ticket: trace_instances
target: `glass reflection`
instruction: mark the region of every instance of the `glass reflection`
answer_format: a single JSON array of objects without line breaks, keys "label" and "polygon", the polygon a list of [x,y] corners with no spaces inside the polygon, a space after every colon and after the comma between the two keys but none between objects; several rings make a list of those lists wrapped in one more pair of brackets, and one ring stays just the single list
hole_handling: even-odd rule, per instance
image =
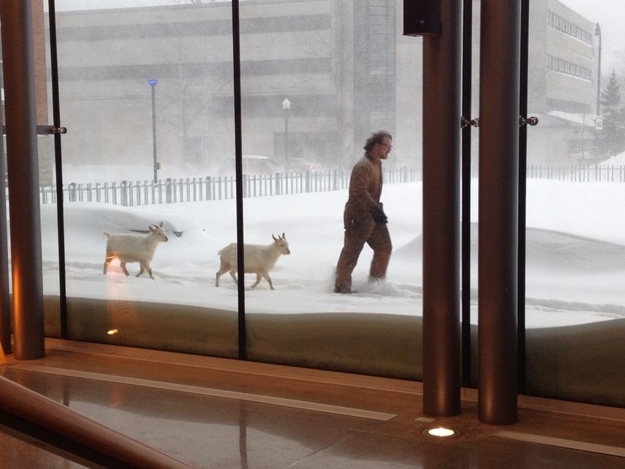
[{"label": "glass reflection", "polygon": [[[572,2],[538,2],[530,9],[529,113],[539,118],[539,125],[528,129],[528,231],[528,297],[567,302],[575,301],[593,303],[592,288],[586,288],[596,275],[602,275],[608,265],[600,261],[592,270],[593,258],[600,254],[592,247],[595,241],[609,241],[595,220],[594,209],[597,197],[603,198],[603,193],[615,189],[608,184],[594,184],[590,178],[600,182],[601,176],[595,179],[589,171],[608,157],[600,148],[603,133],[599,127],[601,108],[601,74],[602,50],[599,24],[585,17],[588,11]],[[528,325],[535,328],[542,325],[538,315],[543,316],[534,305],[536,301],[528,301]],[[562,310],[572,314],[563,314],[562,324],[575,323],[576,308],[567,308],[563,303]],[[577,236],[588,236],[586,243]],[[602,316],[598,315],[588,321],[599,320]],[[608,217],[609,207],[602,204]],[[586,322],[581,316],[578,321]]]},{"label": "glass reflection", "polygon": [[[63,124],[70,130],[63,140],[63,160],[69,305],[72,337],[91,341],[160,347],[230,356],[236,343],[237,288],[227,276],[215,289],[215,274],[220,268],[219,251],[237,239],[236,225],[231,4],[227,2],[84,2],[57,1],[58,40]],[[370,0],[350,5],[334,0],[265,3],[249,0],[240,2],[241,21],[244,227],[246,243],[263,245],[284,234],[292,254],[279,258],[270,273],[275,291],[264,282],[246,290],[246,306],[253,326],[265,320],[282,325],[267,338],[252,330],[248,336],[251,354],[270,360],[294,360],[306,331],[295,324],[337,312],[349,339],[346,354],[355,358],[376,355],[375,372],[385,373],[409,361],[398,348],[391,354],[366,351],[352,332],[361,315],[381,324],[379,331],[400,322],[415,333],[420,314],[421,204],[420,108],[421,40],[397,35],[401,2]],[[343,242],[343,213],[350,171],[368,134],[383,127],[393,134],[393,157],[384,168],[384,196],[394,249],[385,282],[376,285],[367,283],[371,252],[367,246],[353,275],[360,293],[348,299],[333,295],[334,268]],[[102,275],[105,252],[103,231],[147,235],[150,225],[164,223],[169,239],[155,250],[151,262],[155,280],[134,277],[139,265],[130,263],[127,277],[116,259]],[[401,376],[418,376],[420,370],[402,365]],[[44,204],[53,205],[54,199],[43,190]],[[326,357],[315,357],[307,363],[324,363]],[[330,340],[325,332],[317,340]],[[345,355],[340,349],[333,360]]]},{"label": "glass reflection", "polygon": [[529,392],[573,400],[583,400],[615,405],[623,400],[618,396],[624,390],[611,380],[619,371],[606,364],[620,354],[620,346],[610,339],[613,333],[622,333],[625,301],[621,287],[623,269],[618,259],[623,248],[622,230],[616,227],[625,193],[619,175],[622,162],[619,155],[625,148],[614,136],[613,126],[623,125],[622,114],[616,115],[619,89],[614,80],[619,70],[620,29],[613,24],[619,6],[607,0],[591,6],[576,0],[530,2],[529,115],[538,117],[539,125],[528,129],[527,208],[527,296],[526,300],[527,346],[527,380]]},{"label": "glass reflection", "polygon": [[[244,202],[246,243],[264,244],[272,234],[285,233],[292,254],[280,258],[271,271],[275,293],[261,282],[255,289],[246,289],[248,357],[274,362],[333,368],[366,369],[382,374],[400,372],[405,376],[417,376],[419,372],[412,366],[397,366],[413,348],[388,350],[390,324],[402,323],[416,335],[421,312],[420,291],[421,220],[420,151],[420,71],[421,40],[397,34],[401,3],[372,0],[351,4],[330,0],[313,2],[301,1],[273,3],[251,1],[241,2],[243,158],[262,160],[263,168],[244,167],[244,182],[249,194],[261,192],[265,179],[271,179],[275,197],[247,197]],[[362,157],[364,141],[375,131],[386,128],[393,136],[393,156],[384,164],[384,204],[395,249],[389,263],[385,282],[369,283],[369,266],[373,259],[373,251],[366,245],[352,274],[354,295],[334,295],[336,263],[343,246],[343,214],[352,166]],[[380,335],[364,344],[362,336],[372,337],[374,328]]]},{"label": "glass reflection", "polygon": [[[63,181],[69,332],[72,339],[168,349],[225,356],[237,356],[236,297],[209,294],[208,286],[217,268],[220,232],[235,233],[236,210],[227,210],[227,202],[233,195],[234,179],[221,173],[234,162],[231,5],[221,2],[203,5],[183,2],[120,1],[116,2],[58,1],[56,14],[62,122],[69,130],[63,141]],[[118,252],[107,253],[105,232],[126,237]],[[161,223],[169,241],[141,247]],[[43,188],[44,206],[55,207],[55,199]],[[153,279],[135,274],[148,265],[153,271]],[[49,245],[46,252],[55,253]]]}]

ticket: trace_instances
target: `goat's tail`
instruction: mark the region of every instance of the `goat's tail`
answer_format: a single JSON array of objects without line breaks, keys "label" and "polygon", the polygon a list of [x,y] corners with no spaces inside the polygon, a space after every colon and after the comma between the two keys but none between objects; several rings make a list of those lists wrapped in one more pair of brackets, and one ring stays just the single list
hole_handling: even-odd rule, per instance
[{"label": "goat's tail", "polygon": [[108,232],[103,232],[104,235],[108,238],[110,237],[110,233]]}]

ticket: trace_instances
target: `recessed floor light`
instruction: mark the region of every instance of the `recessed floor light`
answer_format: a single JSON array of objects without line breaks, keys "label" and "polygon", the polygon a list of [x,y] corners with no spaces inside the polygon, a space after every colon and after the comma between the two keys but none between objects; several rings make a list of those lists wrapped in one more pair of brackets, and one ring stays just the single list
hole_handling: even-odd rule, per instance
[{"label": "recessed floor light", "polygon": [[427,430],[427,433],[432,436],[441,437],[449,437],[454,435],[457,433],[453,430],[448,428],[442,427],[438,427]]}]

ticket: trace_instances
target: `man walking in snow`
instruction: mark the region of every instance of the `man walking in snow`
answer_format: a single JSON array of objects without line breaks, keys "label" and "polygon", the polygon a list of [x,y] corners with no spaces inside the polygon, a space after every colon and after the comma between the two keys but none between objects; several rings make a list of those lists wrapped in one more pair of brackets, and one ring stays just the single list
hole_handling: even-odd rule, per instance
[{"label": "man walking in snow", "polygon": [[348,200],[345,206],[344,215],[344,244],[336,267],[335,288],[334,293],[351,293],[352,279],[352,274],[365,243],[371,247],[374,253],[370,269],[369,281],[384,280],[392,249],[392,245],[387,225],[387,219],[380,201],[382,189],[382,160],[386,160],[392,148],[392,137],[389,132],[382,130],[372,134],[367,140],[364,148],[365,154],[353,167],[350,179]]}]

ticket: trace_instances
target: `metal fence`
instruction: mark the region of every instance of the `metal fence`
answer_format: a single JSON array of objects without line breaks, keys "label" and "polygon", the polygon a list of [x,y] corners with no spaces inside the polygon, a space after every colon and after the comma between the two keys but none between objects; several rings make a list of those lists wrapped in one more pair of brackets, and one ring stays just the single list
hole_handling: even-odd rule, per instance
[{"label": "metal fence", "polygon": [[527,178],[538,179],[544,179],[577,182],[625,182],[625,166],[621,165],[568,165],[552,166],[530,165],[527,169]]},{"label": "metal fence", "polygon": [[[236,180],[234,176],[218,177],[207,176],[203,178],[184,178],[160,180],[155,183],[151,181],[126,181],[107,183],[71,183],[64,185],[62,193],[65,202],[81,201],[107,203],[126,206],[131,206],[232,199],[236,197]],[[331,170],[283,174],[279,173],[264,175],[243,175],[243,198],[291,194],[334,191],[348,188],[350,171],[340,170]],[[625,165],[606,166],[592,165],[567,165],[554,166],[528,165],[527,170],[527,178],[577,182],[625,182]],[[416,182],[422,180],[423,174],[421,169],[403,167],[384,171],[385,184]],[[55,186],[40,187],[41,202],[45,204],[57,202],[57,191]],[[472,177],[477,178],[479,174],[477,167],[472,167]]]},{"label": "metal fence", "polygon": [[[96,202],[127,206],[132,206],[231,199],[236,198],[236,180],[234,176],[220,177],[207,176],[203,178],[185,178],[160,180],[156,182],[150,181],[126,181],[107,183],[70,183],[63,186],[63,201],[68,202]],[[334,191],[348,188],[350,172],[342,170],[329,171],[308,171],[299,173],[258,175],[243,175],[243,198],[290,194]],[[401,168],[384,172],[385,183],[398,183],[419,181],[421,177],[421,170],[409,168]],[[43,204],[57,203],[58,192],[55,186],[40,187],[40,199]]]},{"label": "metal fence", "polygon": [[[621,165],[557,165],[553,166],[545,165],[528,165],[526,172],[527,179],[540,179],[575,182],[625,182],[625,166]],[[477,166],[471,166],[471,177],[476,180],[479,176],[479,170]]]}]

